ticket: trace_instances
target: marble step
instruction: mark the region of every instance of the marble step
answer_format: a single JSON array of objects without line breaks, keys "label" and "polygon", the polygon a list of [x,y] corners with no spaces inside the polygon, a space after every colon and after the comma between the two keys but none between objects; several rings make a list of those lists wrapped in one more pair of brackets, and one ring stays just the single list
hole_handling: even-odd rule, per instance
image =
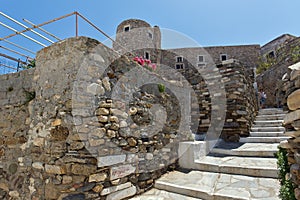
[{"label": "marble step", "polygon": [[284,114],[287,112],[282,110],[282,109],[262,109],[258,111],[258,115],[271,115],[280,114]]},{"label": "marble step", "polygon": [[286,114],[277,114],[273,115],[258,115],[256,116],[256,120],[283,120],[283,119],[285,115]]},{"label": "marble step", "polygon": [[285,130],[285,128],[283,127],[251,127],[251,132],[284,132]]},{"label": "marble step", "polygon": [[[156,180],[155,184],[155,188],[196,198],[200,199],[209,200],[263,200],[261,199],[270,200],[279,200],[279,197],[278,197],[280,185],[277,179],[267,178],[260,178],[238,175],[223,174],[211,172],[194,171],[186,172],[173,171],[163,175],[160,179]],[[161,199],[158,195],[156,199]]]},{"label": "marble step", "polygon": [[274,157],[274,155],[278,150],[278,143],[273,144],[269,143],[232,143],[228,144],[224,143],[225,144],[218,145],[215,149],[214,147],[210,153],[217,154],[229,155],[234,156],[258,157]]},{"label": "marble step", "polygon": [[280,143],[280,142],[288,139],[291,138],[286,136],[283,136],[279,137],[241,137],[239,141],[239,142],[244,143]]},{"label": "marble step", "polygon": [[250,157],[226,156],[222,156],[218,157],[216,155],[208,156],[210,155],[195,160],[195,164],[194,169],[203,171],[223,173],[230,174],[234,174],[251,176],[260,177],[277,178],[278,176],[277,162],[276,158],[272,158]]},{"label": "marble step", "polygon": [[154,188],[140,195],[136,196],[132,198],[128,198],[131,200],[201,200],[200,198],[196,198],[180,194],[163,190],[158,189]]},{"label": "marble step", "polygon": [[275,127],[282,126],[283,120],[258,120],[254,121],[253,127]]},{"label": "marble step", "polygon": [[253,137],[278,137],[285,136],[284,133],[285,132],[250,132],[250,136]]}]

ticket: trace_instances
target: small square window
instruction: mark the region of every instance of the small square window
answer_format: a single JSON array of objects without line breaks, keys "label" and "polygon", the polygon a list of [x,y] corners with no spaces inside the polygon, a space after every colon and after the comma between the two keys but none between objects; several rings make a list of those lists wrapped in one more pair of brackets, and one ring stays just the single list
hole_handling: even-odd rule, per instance
[{"label": "small square window", "polygon": [[183,61],[183,57],[181,56],[177,56],[176,59],[177,64],[178,63],[182,63]]},{"label": "small square window", "polygon": [[184,69],[184,64],[176,64],[175,67],[175,69]]},{"label": "small square window", "polygon": [[149,52],[145,52],[144,54],[144,58],[150,60],[150,53]]},{"label": "small square window", "polygon": [[220,57],[221,61],[226,61],[227,59],[227,54],[221,54]]},{"label": "small square window", "polygon": [[124,32],[128,32],[130,29],[130,25],[126,25],[125,27],[124,25]]},{"label": "small square window", "polygon": [[204,63],[198,63],[198,65],[196,66],[201,67],[205,67],[207,65]]},{"label": "small square window", "polygon": [[205,58],[204,55],[199,55],[198,58],[198,62],[200,63],[204,63],[205,62]]},{"label": "small square window", "polygon": [[153,34],[150,32],[148,32],[148,36],[152,39],[153,39]]}]

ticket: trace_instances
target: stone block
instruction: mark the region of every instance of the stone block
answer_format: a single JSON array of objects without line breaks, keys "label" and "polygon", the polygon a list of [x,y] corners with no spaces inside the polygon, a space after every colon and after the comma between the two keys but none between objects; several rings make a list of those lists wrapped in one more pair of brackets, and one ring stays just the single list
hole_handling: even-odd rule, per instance
[{"label": "stone block", "polygon": [[51,123],[51,127],[52,125],[53,127],[61,125],[62,122],[61,119],[56,119]]},{"label": "stone block", "polygon": [[64,175],[62,178],[62,184],[68,184],[72,183],[73,179],[72,176],[70,176]]},{"label": "stone block", "polygon": [[103,189],[101,193],[101,196],[104,196],[114,192],[128,188],[132,186],[131,182],[129,182],[119,185],[106,188]]},{"label": "stone block", "polygon": [[97,158],[98,162],[98,167],[110,166],[125,162],[126,158],[126,155],[110,155],[108,156],[99,157]]},{"label": "stone block", "polygon": [[290,110],[295,110],[299,108],[300,108],[300,89],[298,89],[288,96],[287,100],[287,104]]},{"label": "stone block", "polygon": [[112,193],[108,195],[107,194],[106,200],[119,200],[127,198],[136,194],[137,190],[135,186],[132,186],[132,187],[124,189],[125,190],[121,190],[114,193]]},{"label": "stone block", "polygon": [[65,166],[51,165],[46,164],[45,167],[45,169],[46,173],[55,174],[66,174],[67,171]]},{"label": "stone block", "polygon": [[111,85],[109,81],[109,78],[107,77],[103,78],[102,81],[103,85],[107,91],[111,91]]},{"label": "stone block", "polygon": [[93,83],[88,86],[87,87],[87,92],[94,95],[103,95],[105,92],[104,88],[100,85],[96,83]]},{"label": "stone block", "polygon": [[95,146],[99,146],[105,143],[105,140],[103,139],[89,139],[89,142],[90,146],[95,147]]},{"label": "stone block", "polygon": [[96,110],[96,115],[109,115],[110,112],[109,109],[105,108],[100,108]]},{"label": "stone block", "polygon": [[33,168],[43,170],[44,168],[43,163],[41,162],[33,162],[32,165]]},{"label": "stone block", "polygon": [[89,182],[99,182],[103,181],[107,178],[107,174],[105,173],[96,173],[98,174],[93,174],[89,176]]},{"label": "stone block", "polygon": [[121,110],[117,109],[110,109],[113,115],[115,115],[123,118],[126,119],[128,118],[128,114],[125,112]]},{"label": "stone block", "polygon": [[92,174],[96,172],[96,168],[98,167],[91,165],[77,164],[73,164],[71,168],[71,172],[74,174],[81,175],[88,175]]},{"label": "stone block", "polygon": [[285,115],[283,124],[285,125],[290,124],[294,121],[298,120],[299,118],[300,120],[300,110],[296,110],[294,111],[289,113]]},{"label": "stone block", "polygon": [[124,177],[131,174],[135,172],[136,169],[137,168],[133,166],[128,164],[129,165],[123,165],[115,167],[112,167],[110,170],[110,180],[112,180]]},{"label": "stone block", "polygon": [[291,71],[290,76],[290,80],[292,81],[296,79],[298,77],[300,77],[300,70],[295,70],[295,69]]},{"label": "stone block", "polygon": [[90,134],[90,136],[98,138],[103,138],[106,132],[106,129],[104,128],[95,128],[97,129],[93,129]]}]

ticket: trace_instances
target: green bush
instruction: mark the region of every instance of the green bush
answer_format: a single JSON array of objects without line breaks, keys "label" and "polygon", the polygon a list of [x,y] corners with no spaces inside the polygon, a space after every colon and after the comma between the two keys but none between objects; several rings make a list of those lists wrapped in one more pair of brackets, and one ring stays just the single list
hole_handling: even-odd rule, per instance
[{"label": "green bush", "polygon": [[294,192],[295,186],[287,175],[290,171],[290,167],[288,163],[288,159],[287,152],[285,149],[279,147],[278,150],[278,151],[275,155],[277,159],[277,165],[279,172],[279,178],[281,186],[280,190],[280,194],[279,197],[283,200],[296,200]]},{"label": "green bush", "polygon": [[158,89],[160,93],[166,92],[165,91],[165,85],[161,84],[158,84]]}]

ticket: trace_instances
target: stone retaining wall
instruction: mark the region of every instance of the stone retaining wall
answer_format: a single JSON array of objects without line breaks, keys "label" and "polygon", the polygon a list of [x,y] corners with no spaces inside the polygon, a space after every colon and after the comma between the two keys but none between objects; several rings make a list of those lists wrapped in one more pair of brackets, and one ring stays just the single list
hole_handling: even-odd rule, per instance
[{"label": "stone retaining wall", "polygon": [[300,69],[299,67],[296,69],[290,69],[288,73],[283,82],[282,93],[281,93],[284,97],[285,101],[283,102],[285,106],[284,109],[289,111],[284,118],[284,123],[286,130],[286,135],[292,137],[287,141],[283,142],[279,145],[288,150],[288,162],[290,169],[290,176],[293,182],[296,186],[295,193],[296,199],[300,199],[300,173],[299,175],[300,167],[299,141],[300,131],[300,100],[299,102],[300,96]]}]

